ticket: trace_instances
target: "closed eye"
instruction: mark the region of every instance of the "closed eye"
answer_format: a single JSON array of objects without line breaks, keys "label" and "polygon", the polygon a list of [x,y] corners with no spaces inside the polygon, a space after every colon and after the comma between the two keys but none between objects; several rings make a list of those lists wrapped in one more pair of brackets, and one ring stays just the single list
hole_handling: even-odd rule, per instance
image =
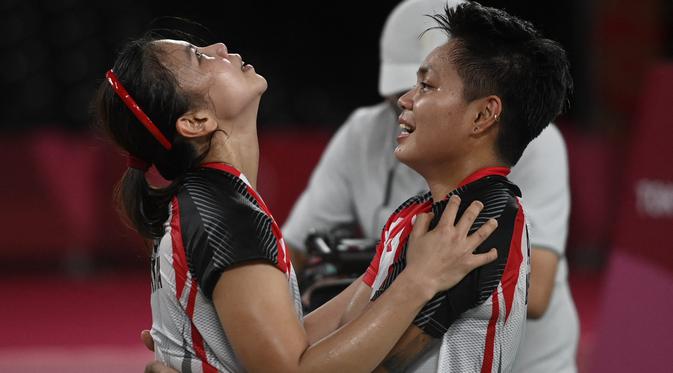
[{"label": "closed eye", "polygon": [[425,82],[422,81],[418,83],[418,87],[419,87],[421,91],[426,91],[432,88],[432,86],[431,86]]},{"label": "closed eye", "polygon": [[199,62],[204,56],[206,55],[199,51],[199,50],[195,45],[189,44],[187,45],[186,51],[189,53],[193,53],[193,54]]}]

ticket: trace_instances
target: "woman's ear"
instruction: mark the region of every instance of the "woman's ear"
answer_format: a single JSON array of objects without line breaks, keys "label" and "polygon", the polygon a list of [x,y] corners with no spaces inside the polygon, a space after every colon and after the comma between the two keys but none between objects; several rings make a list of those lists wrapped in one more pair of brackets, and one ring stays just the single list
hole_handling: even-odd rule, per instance
[{"label": "woman's ear", "polygon": [[207,110],[197,110],[195,111],[191,111],[186,113],[177,119],[176,124],[176,131],[182,136],[186,138],[193,138],[202,137],[211,133],[218,128],[217,122],[213,113]]},{"label": "woman's ear", "polygon": [[477,112],[473,124],[472,133],[475,135],[481,135],[494,126],[495,123],[499,120],[502,110],[502,104],[501,100],[498,96],[492,95],[478,100],[476,103],[477,107],[476,106]]}]

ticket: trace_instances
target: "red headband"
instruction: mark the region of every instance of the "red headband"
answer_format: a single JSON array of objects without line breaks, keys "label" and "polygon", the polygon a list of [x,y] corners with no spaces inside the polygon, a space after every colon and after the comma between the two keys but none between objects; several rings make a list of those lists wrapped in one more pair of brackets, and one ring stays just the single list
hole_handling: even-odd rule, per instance
[{"label": "red headband", "polygon": [[172,146],[171,142],[166,138],[146,114],[142,110],[120,82],[115,73],[111,70],[106,72],[106,77],[115,92],[135,116],[152,135],[166,150],[171,150]]}]

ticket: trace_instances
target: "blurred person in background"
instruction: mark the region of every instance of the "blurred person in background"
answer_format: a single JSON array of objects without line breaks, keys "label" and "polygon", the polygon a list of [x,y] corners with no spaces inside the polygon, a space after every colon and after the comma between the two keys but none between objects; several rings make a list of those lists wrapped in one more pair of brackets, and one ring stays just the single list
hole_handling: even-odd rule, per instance
[{"label": "blurred person in background", "polygon": [[[434,25],[427,14],[434,14],[447,4],[446,0],[409,0],[401,3],[393,10],[386,21],[380,41],[380,61],[379,92],[384,100],[375,106],[357,108],[330,141],[310,179],[308,186],[298,199],[282,229],[298,267],[302,268],[306,252],[306,238],[314,231],[328,231],[336,227],[356,223],[362,236],[377,239],[387,219],[395,209],[411,195],[426,189],[425,181],[419,174],[397,160],[394,154],[396,139],[401,131],[398,120],[400,112],[397,102],[401,95],[416,84],[416,72],[425,57],[433,48],[446,42],[446,36],[439,32],[425,30]],[[566,146],[559,129],[552,123],[530,143],[508,177],[521,188],[526,213],[530,228],[531,254],[531,271],[528,298],[528,319],[525,338],[513,371],[518,372],[576,372],[576,348],[579,340],[579,321],[567,281],[568,269],[564,254],[568,229],[570,198]],[[447,5],[454,6],[460,1],[449,0]]]}]

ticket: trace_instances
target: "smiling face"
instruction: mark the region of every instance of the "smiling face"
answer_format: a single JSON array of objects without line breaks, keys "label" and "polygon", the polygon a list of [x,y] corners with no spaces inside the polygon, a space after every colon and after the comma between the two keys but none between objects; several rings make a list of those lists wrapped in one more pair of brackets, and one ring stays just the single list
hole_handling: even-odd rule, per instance
[{"label": "smiling face", "polygon": [[443,167],[469,152],[471,133],[475,114],[473,106],[465,100],[463,94],[463,83],[449,57],[454,43],[450,42],[432,51],[418,70],[416,86],[399,99],[399,104],[403,111],[399,118],[402,133],[398,138],[399,144],[395,150],[395,154],[398,159],[422,174],[433,167]]},{"label": "smiling face", "polygon": [[176,76],[181,87],[188,92],[197,94],[206,99],[212,106],[218,118],[227,119],[234,118],[251,105],[258,103],[260,95],[267,89],[267,82],[263,77],[257,74],[252,66],[244,63],[240,55],[229,52],[224,44],[220,43],[214,44],[204,47],[198,47],[184,41],[164,39],[155,42],[166,57],[163,61],[166,65]]}]

